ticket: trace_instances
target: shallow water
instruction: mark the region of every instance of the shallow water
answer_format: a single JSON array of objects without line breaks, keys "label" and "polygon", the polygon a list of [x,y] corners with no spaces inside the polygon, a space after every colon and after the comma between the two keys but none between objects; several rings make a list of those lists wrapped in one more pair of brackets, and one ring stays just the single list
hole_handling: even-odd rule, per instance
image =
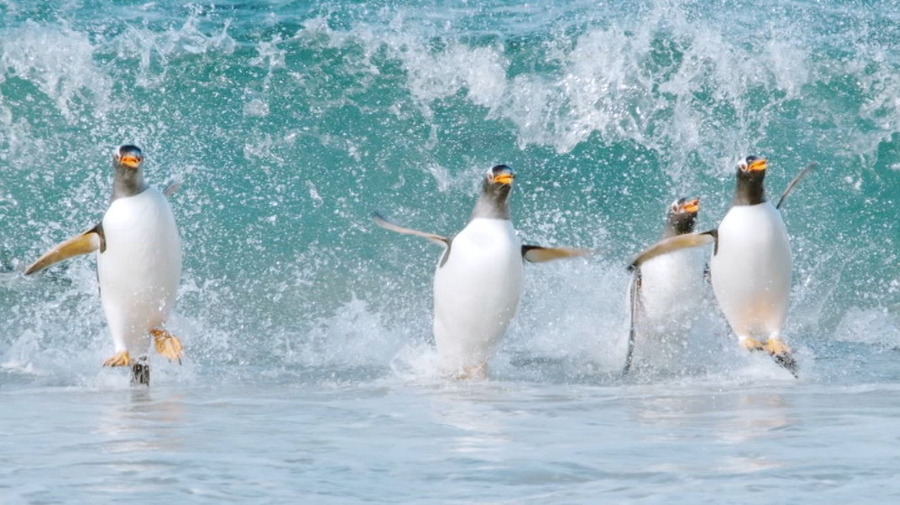
[{"label": "shallow water", "polygon": [[0,472],[0,486],[10,503],[110,503],[121,500],[190,502],[419,503],[591,503],[599,501],[654,503],[794,503],[812,498],[821,503],[846,503],[864,498],[887,504],[900,496],[896,475],[898,461],[896,419],[900,411],[897,382],[839,384],[764,378],[735,379],[708,377],[646,384],[498,381],[468,384],[381,379],[359,383],[301,383],[259,380],[248,384],[215,384],[205,381],[140,388],[24,388],[0,393],[5,408],[3,454],[11,463]]},{"label": "shallow water", "polygon": [[[0,2],[0,322],[0,503],[217,502],[266,503],[701,503],[892,502],[898,499],[900,348],[900,102],[900,12],[892,1],[755,3],[742,1],[550,2],[238,2],[190,5],[173,2]],[[786,338],[798,351],[799,381],[765,358],[738,351],[709,294],[682,356],[670,362],[643,364],[632,377],[621,377],[627,330],[627,258],[658,238],[666,206],[678,196],[701,196],[700,230],[714,227],[730,204],[735,161],[751,153],[769,157],[768,194],[776,196],[799,169],[814,160],[820,166],[794,191],[783,212],[794,254],[794,277]],[[171,202],[184,239],[185,271],[172,328],[188,352],[182,367],[155,359],[151,389],[131,389],[123,372],[98,366],[112,351],[98,298],[94,259],[78,257],[31,279],[20,272],[49,246],[96,224],[108,202],[110,150],[123,142],[142,146],[150,183],[184,182]],[[518,171],[511,203],[514,222],[525,242],[591,248],[591,258],[527,266],[523,301],[485,382],[458,383],[437,377],[430,325],[430,284],[438,247],[373,227],[368,216],[377,209],[403,224],[449,236],[466,223],[483,170],[501,162]]]}]

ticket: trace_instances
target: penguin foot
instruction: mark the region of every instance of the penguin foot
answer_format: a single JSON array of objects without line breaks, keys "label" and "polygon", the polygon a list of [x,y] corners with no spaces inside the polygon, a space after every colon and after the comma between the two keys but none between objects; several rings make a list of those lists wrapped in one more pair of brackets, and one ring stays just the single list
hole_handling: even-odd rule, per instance
[{"label": "penguin foot", "polygon": [[127,350],[118,352],[113,356],[104,361],[103,366],[106,367],[119,367],[130,366],[134,361],[130,356]]},{"label": "penguin foot", "polygon": [[149,332],[154,339],[154,345],[157,352],[171,361],[177,361],[180,365],[183,354],[183,346],[179,339],[164,329],[155,328]]},{"label": "penguin foot", "polygon": [[760,341],[756,339],[748,337],[740,340],[741,346],[750,351],[763,350],[765,345]]},{"label": "penguin foot", "polygon": [[780,339],[776,338],[770,338],[762,348],[767,351],[773,355],[778,355],[789,354],[792,352],[791,348]]}]

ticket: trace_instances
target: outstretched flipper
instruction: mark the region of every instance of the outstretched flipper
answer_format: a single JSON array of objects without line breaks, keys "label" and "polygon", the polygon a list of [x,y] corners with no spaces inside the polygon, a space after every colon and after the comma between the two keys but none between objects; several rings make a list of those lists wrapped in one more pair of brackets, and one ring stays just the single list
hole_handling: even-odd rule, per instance
[{"label": "outstretched flipper", "polygon": [[169,197],[176,193],[180,188],[183,184],[181,182],[176,180],[169,183],[163,191],[164,196]]},{"label": "outstretched flipper", "polygon": [[183,355],[183,346],[179,339],[166,330],[158,328],[153,328],[150,333],[154,340],[154,345],[157,352],[171,361],[177,361],[180,365]]},{"label": "outstretched flipper", "polygon": [[791,181],[786,188],[779,199],[778,203],[775,206],[776,209],[780,209],[787,197],[793,190],[797,183],[807,175],[811,170],[817,166],[817,163],[813,162],[809,164],[796,176]]},{"label": "outstretched flipper", "polygon": [[55,246],[26,269],[25,275],[30,275],[71,257],[92,252],[98,249],[105,250],[105,238],[103,233],[102,224],[98,225],[84,233],[69,239]]},{"label": "outstretched flipper", "polygon": [[377,212],[372,212],[372,219],[378,226],[398,233],[417,236],[424,238],[439,245],[445,246],[449,246],[450,242],[450,239],[439,235],[420,231],[404,227],[387,220],[384,216]]},{"label": "outstretched flipper", "polygon": [[566,258],[590,255],[590,251],[582,249],[558,247],[554,248],[531,245],[522,245],[522,255],[524,259],[530,262],[543,262]]},{"label": "outstretched flipper", "polygon": [[717,228],[701,233],[691,233],[679,235],[662,240],[635,256],[628,267],[629,270],[633,270],[650,259],[682,249],[697,247],[709,244],[716,242],[718,234]]},{"label": "outstretched flipper", "polygon": [[630,325],[625,362],[623,369],[623,374],[628,374],[632,365],[634,352],[637,328],[641,306],[641,302],[640,298],[641,294],[642,280],[641,272],[639,267],[635,267],[633,271],[633,277],[630,292]]}]

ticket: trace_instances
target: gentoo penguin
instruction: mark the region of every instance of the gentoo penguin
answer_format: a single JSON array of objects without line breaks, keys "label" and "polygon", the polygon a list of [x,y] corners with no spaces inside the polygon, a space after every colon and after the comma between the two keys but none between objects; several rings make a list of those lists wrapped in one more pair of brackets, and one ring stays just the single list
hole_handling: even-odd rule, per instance
[{"label": "gentoo penguin", "polygon": [[523,261],[540,262],[569,257],[585,255],[587,251],[568,248],[549,248],[522,244],[512,224],[508,202],[515,174],[508,166],[499,165],[489,169],[483,181],[481,191],[468,224],[460,232],[451,238],[402,227],[388,221],[377,213],[372,217],[377,224],[392,231],[419,236],[446,247],[436,267],[433,286],[434,305],[433,328],[436,346],[445,372],[456,378],[485,378],[487,370],[487,362],[499,344],[516,311],[522,291]]},{"label": "gentoo penguin", "polygon": [[[632,364],[636,345],[641,346],[646,354],[673,354],[679,344],[683,347],[689,324],[698,311],[701,298],[697,295],[703,290],[703,272],[706,264],[696,250],[682,250],[653,258],[634,269],[630,295],[631,325],[624,371],[628,373]],[[681,198],[674,201],[667,209],[662,239],[673,237],[693,232],[700,207],[700,198],[689,199]]]},{"label": "gentoo penguin", "polygon": [[99,224],[86,232],[59,244],[42,256],[25,271],[26,276],[73,256],[98,251],[97,267],[101,301],[115,346],[115,354],[104,362],[104,367],[132,366],[132,384],[149,384],[149,366],[146,359],[151,335],[157,352],[171,360],[181,361],[183,348],[180,340],[162,327],[174,306],[182,268],[181,239],[170,207],[165,195],[145,182],[142,169],[143,157],[140,148],[130,145],[123,145],[116,149],[113,156],[114,174],[111,202]]},{"label": "gentoo penguin", "polygon": [[717,228],[706,232],[681,235],[663,240],[637,256],[630,265],[635,269],[655,257],[681,249],[713,243],[710,271],[714,294],[725,317],[743,347],[749,350],[765,350],[781,365],[796,376],[797,367],[790,348],[783,341],[781,333],[788,309],[791,279],[792,257],[785,225],[778,210],[794,187],[815,165],[811,164],[793,179],[775,206],[766,200],[763,182],[767,167],[767,159],[749,156],[738,164],[736,188],[732,206]]}]

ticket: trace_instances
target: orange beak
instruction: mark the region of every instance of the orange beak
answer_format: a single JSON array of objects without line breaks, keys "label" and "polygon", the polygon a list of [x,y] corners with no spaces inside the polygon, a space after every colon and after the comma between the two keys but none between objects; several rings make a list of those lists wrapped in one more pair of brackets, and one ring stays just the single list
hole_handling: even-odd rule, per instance
[{"label": "orange beak", "polygon": [[696,198],[685,203],[682,208],[686,212],[693,213],[697,213],[700,209],[700,199]]},{"label": "orange beak", "polygon": [[508,185],[512,183],[514,179],[514,174],[510,173],[501,173],[493,178],[493,182],[496,183],[504,184]]},{"label": "orange beak", "polygon": [[761,159],[754,160],[747,168],[748,171],[765,171],[767,167],[767,160],[763,158],[759,158]]},{"label": "orange beak", "polygon": [[135,169],[139,166],[141,162],[141,158],[137,156],[129,155],[125,155],[120,158],[120,163],[125,166],[130,168]]}]

